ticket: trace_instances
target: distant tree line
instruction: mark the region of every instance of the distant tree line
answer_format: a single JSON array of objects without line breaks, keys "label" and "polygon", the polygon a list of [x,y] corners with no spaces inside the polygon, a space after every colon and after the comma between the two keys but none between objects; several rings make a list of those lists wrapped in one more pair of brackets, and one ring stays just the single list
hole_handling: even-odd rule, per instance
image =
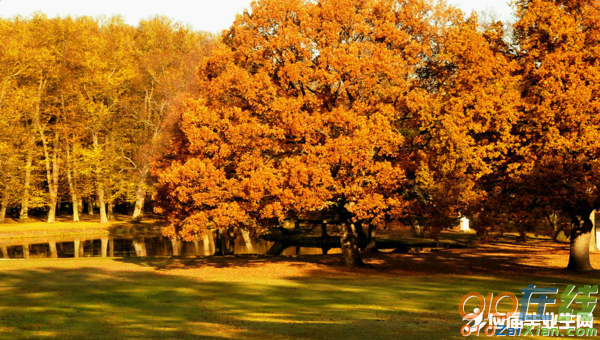
[{"label": "distant tree line", "polygon": [[49,18],[41,13],[25,18],[0,19],[0,146],[0,223],[5,220],[7,209],[12,209],[19,220],[27,222],[31,209],[47,210],[47,222],[54,222],[58,205],[61,201],[70,203],[74,221],[78,221],[85,203],[90,210],[95,205],[99,207],[101,222],[106,223],[111,217],[115,204],[135,204],[132,220],[141,220],[145,200],[152,195],[154,185],[150,175],[151,161],[168,144],[170,127],[177,119],[173,109],[181,95],[197,91],[195,70],[201,59],[209,53],[213,39],[211,35],[194,31],[167,18],[155,17],[141,21],[136,27],[126,24],[121,17],[99,18],[81,17]]}]

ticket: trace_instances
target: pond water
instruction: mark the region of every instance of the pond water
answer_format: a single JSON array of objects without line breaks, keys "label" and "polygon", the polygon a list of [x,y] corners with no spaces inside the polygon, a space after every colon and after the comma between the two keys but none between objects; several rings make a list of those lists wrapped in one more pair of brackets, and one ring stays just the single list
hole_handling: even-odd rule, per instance
[{"label": "pond water", "polygon": [[[206,256],[213,255],[215,251],[214,235],[205,235],[203,239],[195,242],[185,242],[178,240],[172,240],[163,236],[158,232],[137,232],[133,235],[114,232],[109,235],[87,235],[39,238],[0,239],[0,247],[2,258],[7,259],[71,258],[88,257],[131,257],[136,256],[140,257],[151,256]],[[250,243],[246,243],[241,235],[235,241],[234,254],[254,254],[261,255],[267,253],[276,243],[260,239],[253,239]],[[341,252],[339,248],[329,249],[306,247],[287,247],[279,254],[284,255],[307,255],[334,254]]]}]

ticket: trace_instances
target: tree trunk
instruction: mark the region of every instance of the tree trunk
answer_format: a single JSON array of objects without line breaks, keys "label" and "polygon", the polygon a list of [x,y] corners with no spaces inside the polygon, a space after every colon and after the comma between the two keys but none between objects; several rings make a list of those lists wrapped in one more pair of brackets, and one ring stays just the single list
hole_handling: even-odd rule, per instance
[{"label": "tree trunk", "polygon": [[3,201],[2,204],[0,207],[0,224],[5,223],[5,219],[7,207],[6,206]]},{"label": "tree trunk", "polygon": [[79,212],[79,203],[78,199],[76,195],[72,195],[72,199],[73,201],[72,205],[73,213],[73,222],[78,222],[80,221]]},{"label": "tree trunk", "polygon": [[[104,199],[105,199],[105,194],[104,187],[102,182],[100,165],[98,165],[96,182],[97,180],[97,189],[98,201],[100,213],[100,223],[107,224],[108,222],[106,211],[106,207]],[[94,149],[98,150],[99,148],[98,136],[95,132],[92,134],[93,140]]]},{"label": "tree trunk", "polygon": [[414,237],[424,237],[424,235],[421,227],[418,222],[419,221],[415,221],[412,227]]},{"label": "tree trunk", "polygon": [[354,224],[347,222],[341,224],[341,230],[342,234],[341,237],[342,259],[344,264],[348,267],[355,267],[364,266],[358,250],[358,236]]},{"label": "tree trunk", "polygon": [[227,232],[228,246],[226,247],[227,251],[226,254],[229,255],[233,255],[235,252],[235,242],[236,236],[235,232],[231,229],[230,228]]},{"label": "tree trunk", "polygon": [[574,217],[573,226],[571,236],[570,257],[567,269],[573,270],[581,272],[594,270],[592,266],[591,267],[589,252],[591,233],[593,229],[593,224],[590,219],[590,212],[580,214]]},{"label": "tree trunk", "polygon": [[8,186],[6,186],[3,193],[2,199],[0,205],[0,223],[4,223],[5,221],[6,212],[8,203]]},{"label": "tree trunk", "polygon": [[176,237],[175,239],[171,239],[172,246],[173,252],[172,256],[180,256],[181,252],[180,254],[181,247],[180,249],[180,242]]},{"label": "tree trunk", "polygon": [[79,200],[78,196],[76,192],[76,187],[74,181],[72,177],[72,173],[70,161],[70,153],[68,145],[67,148],[67,175],[68,183],[72,201],[73,217],[73,222],[80,222],[79,213]]},{"label": "tree trunk", "polygon": [[146,182],[147,170],[143,170],[140,175],[140,177],[136,194],[136,201],[134,211],[132,217],[132,222],[137,223],[141,222],[143,217],[143,213],[146,194]]},{"label": "tree trunk", "polygon": [[247,251],[249,253],[253,253],[254,251],[252,243],[250,236],[249,230],[245,228],[243,229],[241,229],[241,233],[246,245]]},{"label": "tree trunk", "polygon": [[356,234],[358,238],[358,242],[359,250],[364,250],[366,247],[368,243],[368,237],[366,233],[364,232],[363,225],[361,222],[356,222],[358,223],[354,223]]},{"label": "tree trunk", "polygon": [[377,228],[376,225],[370,224],[369,227],[368,243],[364,250],[365,251],[375,252],[377,251],[376,244],[376,232]]},{"label": "tree trunk", "polygon": [[91,198],[89,198],[87,202],[87,205],[88,215],[93,216],[94,214],[93,199]]},{"label": "tree trunk", "polygon": [[54,223],[56,219],[56,209],[58,190],[59,168],[58,170],[59,161],[58,157],[59,139],[59,134],[57,130],[55,133],[54,138],[52,158],[50,154],[50,146],[45,134],[44,128],[40,121],[40,108],[43,88],[47,82],[42,79],[40,79],[38,91],[38,99],[36,105],[34,120],[42,143],[44,155],[44,162],[46,169],[46,177],[48,185],[49,196],[50,202],[49,201],[48,223]]},{"label": "tree trunk", "polygon": [[590,253],[596,253],[600,252],[600,251],[597,246],[597,240],[595,220],[595,211],[591,211],[593,212],[590,215],[590,220],[593,226],[591,231],[589,249]]},{"label": "tree trunk", "polygon": [[83,215],[84,203],[83,199],[78,193],[77,197],[78,203],[78,212],[80,216]]},{"label": "tree trunk", "polygon": [[208,231],[203,237],[204,255],[206,256],[211,255],[215,253],[214,244],[214,238],[212,233],[209,234]]},{"label": "tree trunk", "polygon": [[102,184],[98,183],[98,187],[97,192],[98,190],[98,196],[100,212],[100,223],[104,224],[108,223],[107,213],[106,212],[106,205],[104,199],[104,189]]},{"label": "tree trunk", "polygon": [[217,229],[216,234],[215,247],[215,251],[214,255],[217,256],[224,256],[225,254],[226,243],[221,229]]},{"label": "tree trunk", "polygon": [[56,210],[58,198],[59,162],[58,153],[58,149],[59,136],[56,132],[54,143],[54,150],[51,160],[48,143],[45,137],[43,129],[38,123],[39,132],[41,137],[43,146],[46,170],[46,174],[49,194],[49,209],[47,223],[54,223],[56,220]]},{"label": "tree trunk", "polygon": [[193,241],[194,243],[194,255],[196,256],[200,256],[201,252],[201,250],[199,249],[201,249],[199,241]]},{"label": "tree trunk", "polygon": [[553,231],[553,240],[556,241],[558,237],[559,233],[558,218],[558,216],[556,212],[552,212],[551,214],[547,215],[547,218]]},{"label": "tree trunk", "polygon": [[29,142],[29,148],[27,152],[27,156],[25,170],[25,174],[23,194],[21,202],[21,207],[19,217],[19,221],[24,222],[28,220],[28,216],[30,193],[31,170],[33,159],[33,143]]},{"label": "tree trunk", "polygon": [[[49,183],[50,205],[50,209],[48,215],[48,223],[52,223],[56,222],[56,209],[58,201],[58,195],[59,167],[57,151],[55,149],[52,161],[52,171],[48,174],[48,178],[50,179]],[[56,142],[55,147],[57,147],[58,139],[58,133],[55,139]]]},{"label": "tree trunk", "polygon": [[114,214],[114,202],[110,202],[107,204],[108,210],[108,221],[113,220],[115,219]]}]

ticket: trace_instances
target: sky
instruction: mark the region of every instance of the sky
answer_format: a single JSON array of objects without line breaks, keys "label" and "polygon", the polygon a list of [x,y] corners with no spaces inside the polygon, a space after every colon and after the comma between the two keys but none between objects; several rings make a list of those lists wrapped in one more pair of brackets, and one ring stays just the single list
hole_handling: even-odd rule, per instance
[{"label": "sky", "polygon": [[[138,23],[140,19],[146,18],[158,14],[167,16],[184,23],[189,24],[196,30],[218,32],[229,27],[235,18],[236,13],[240,13],[250,4],[252,0],[164,0],[160,1],[154,0],[111,0],[93,1],[71,0],[0,0],[0,17],[11,17],[17,15],[27,16],[36,11],[40,11],[52,17],[58,15],[62,16],[69,15],[77,16],[82,15],[94,16],[119,14],[125,17],[127,22],[134,25]],[[500,19],[509,19],[512,12],[507,4],[508,0],[447,0],[469,14],[472,11],[494,11]]]}]

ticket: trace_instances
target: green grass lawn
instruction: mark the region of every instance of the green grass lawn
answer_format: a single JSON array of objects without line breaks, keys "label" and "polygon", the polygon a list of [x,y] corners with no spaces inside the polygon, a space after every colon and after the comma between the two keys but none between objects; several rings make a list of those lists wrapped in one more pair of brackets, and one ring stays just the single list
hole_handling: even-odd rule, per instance
[{"label": "green grass lawn", "polygon": [[[458,313],[458,303],[463,295],[471,291],[500,293],[506,291],[517,293],[529,284],[557,287],[561,290],[568,284],[597,284],[599,274],[572,275],[557,268],[535,267],[545,259],[533,259],[530,264],[519,263],[521,252],[505,258],[492,252],[466,259],[462,250],[451,253],[399,255],[375,255],[367,260],[371,268],[349,271],[338,266],[336,257],[267,258],[263,257],[185,260],[153,258],[109,259],[19,260],[0,261],[0,339],[322,339],[462,339],[459,330],[463,324]],[[600,263],[600,257],[594,257],[596,268]],[[460,262],[453,268],[448,268],[456,259]],[[507,263],[515,268],[504,268]]]}]

